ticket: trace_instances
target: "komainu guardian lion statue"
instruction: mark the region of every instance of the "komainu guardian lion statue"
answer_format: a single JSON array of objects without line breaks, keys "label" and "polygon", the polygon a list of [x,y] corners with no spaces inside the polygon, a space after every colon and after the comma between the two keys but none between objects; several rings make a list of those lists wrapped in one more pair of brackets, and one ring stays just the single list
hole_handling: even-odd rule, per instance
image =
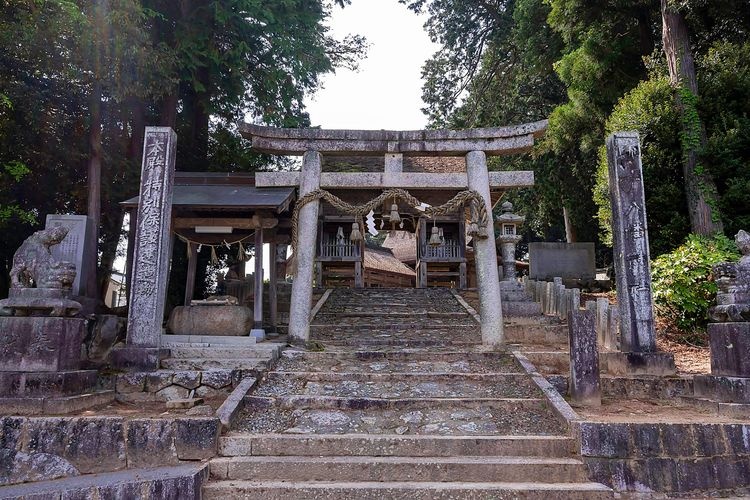
[{"label": "komainu guardian lion statue", "polygon": [[49,248],[62,242],[69,232],[69,228],[62,226],[58,226],[36,232],[24,241],[14,255],[11,273],[12,288],[39,288],[70,289],[76,276],[76,269],[73,263],[57,260],[53,256]]},{"label": "komainu guardian lion statue", "polygon": [[76,267],[74,263],[58,260],[52,254],[49,248],[62,242],[70,229],[61,225],[36,232],[24,241],[14,255],[11,273],[11,287],[8,299],[0,300],[0,308],[17,316],[51,316],[55,317],[74,316],[81,308],[81,304],[71,299],[72,286],[76,276]]}]

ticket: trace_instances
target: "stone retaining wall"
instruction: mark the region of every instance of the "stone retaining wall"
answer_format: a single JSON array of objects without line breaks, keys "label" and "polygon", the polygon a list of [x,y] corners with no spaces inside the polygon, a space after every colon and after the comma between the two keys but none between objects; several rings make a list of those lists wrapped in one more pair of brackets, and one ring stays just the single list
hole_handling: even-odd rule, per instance
[{"label": "stone retaining wall", "polygon": [[210,398],[222,396],[226,397],[243,376],[240,370],[213,369],[204,371],[190,370],[183,371],[171,370],[161,370],[154,372],[132,372],[118,375],[116,379],[116,400],[126,402],[157,402],[188,398],[192,390],[194,397]]},{"label": "stone retaining wall", "polygon": [[750,487],[750,424],[645,424],[576,422],[573,429],[581,447],[581,455],[588,468],[590,479],[606,484],[617,491],[676,494],[743,491]]},{"label": "stone retaining wall", "polygon": [[220,426],[218,418],[145,418],[127,419],[120,417],[1,417],[0,422],[0,485],[52,479],[83,474],[110,472],[130,468],[142,468],[175,465],[183,461],[203,460],[217,455]]}]

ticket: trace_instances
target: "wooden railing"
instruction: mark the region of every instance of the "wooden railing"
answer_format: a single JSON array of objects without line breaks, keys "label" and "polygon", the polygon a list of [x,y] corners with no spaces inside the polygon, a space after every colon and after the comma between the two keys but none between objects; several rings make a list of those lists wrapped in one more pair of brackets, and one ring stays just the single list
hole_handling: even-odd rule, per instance
[{"label": "wooden railing", "polygon": [[446,240],[444,244],[439,246],[431,246],[427,244],[422,246],[422,253],[421,257],[431,259],[435,258],[442,259],[454,259],[463,257],[460,244],[458,242],[450,240]]},{"label": "wooden railing", "polygon": [[333,257],[350,258],[359,257],[359,245],[346,240],[342,241],[338,241],[334,238],[326,237],[324,236],[322,244],[320,246],[320,252],[319,257],[328,258]]}]

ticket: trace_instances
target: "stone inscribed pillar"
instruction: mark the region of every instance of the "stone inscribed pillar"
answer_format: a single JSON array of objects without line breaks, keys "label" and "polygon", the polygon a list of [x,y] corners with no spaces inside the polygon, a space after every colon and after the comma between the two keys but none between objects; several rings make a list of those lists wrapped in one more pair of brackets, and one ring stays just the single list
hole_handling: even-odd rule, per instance
[{"label": "stone inscribed pillar", "polygon": [[[299,216],[297,246],[294,250],[297,269],[292,285],[292,291],[289,321],[289,335],[293,342],[302,343],[309,341],[310,319],[310,314],[312,306],[313,276],[315,262],[319,204],[318,200],[301,207]],[[319,188],[321,173],[321,155],[314,151],[309,151],[304,154],[299,190],[299,198]]]},{"label": "stone inscribed pillar", "polygon": [[614,240],[614,250],[617,292],[621,324],[621,349],[626,352],[652,352],[656,350],[651,284],[650,261],[639,136],[634,132],[619,132],[610,136],[607,140],[610,194],[612,209],[612,220]]},{"label": "stone inscribed pillar", "polygon": [[570,393],[573,406],[601,406],[601,396],[599,362],[599,356],[597,346],[597,335],[595,329],[595,313],[589,309],[584,311],[569,311],[567,316],[569,332],[570,369]]},{"label": "stone inscribed pillar", "polygon": [[[474,242],[476,275],[480,298],[480,311],[482,340],[484,345],[499,345],[503,343],[503,321],[500,286],[495,242],[492,234],[487,239],[475,238]],[[492,208],[489,187],[489,178],[485,153],[481,151],[472,151],[467,154],[466,158],[467,166],[468,188],[481,194],[484,200],[490,220],[488,230],[491,234],[493,226],[492,219]]]},{"label": "stone inscribed pillar", "polygon": [[139,202],[136,228],[132,285],[130,289],[127,335],[127,347],[115,357],[121,367],[158,370],[160,340],[164,315],[165,299],[170,258],[172,197],[177,136],[171,128],[146,127]]}]

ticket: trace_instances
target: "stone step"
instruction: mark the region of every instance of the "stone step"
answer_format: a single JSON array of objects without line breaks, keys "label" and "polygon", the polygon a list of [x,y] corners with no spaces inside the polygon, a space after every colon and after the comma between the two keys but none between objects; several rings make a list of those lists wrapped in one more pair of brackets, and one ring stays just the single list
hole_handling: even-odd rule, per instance
[{"label": "stone step", "polygon": [[204,463],[191,464],[149,469],[132,469],[109,473],[91,474],[76,476],[60,479],[0,487],[0,498],[17,500],[28,499],[119,498],[149,498],[200,499],[201,485],[208,477],[208,467]]},{"label": "stone step", "polygon": [[221,480],[238,480],[271,481],[282,477],[286,481],[325,481],[333,479],[344,482],[376,482],[385,479],[392,482],[412,481],[429,482],[447,482],[452,481],[481,482],[489,478],[496,482],[518,482],[567,483],[585,481],[586,475],[583,463],[579,460],[568,458],[481,456],[435,457],[393,457],[340,456],[330,457],[288,456],[281,457],[251,456],[247,457],[228,457],[213,459],[210,464],[211,478]]},{"label": "stone step", "polygon": [[222,336],[200,335],[186,335],[164,334],[161,337],[161,343],[162,347],[169,347],[170,344],[200,344],[217,345],[221,346],[230,345],[242,346],[247,345],[252,345],[256,343],[256,338],[251,336]]},{"label": "stone step", "polygon": [[497,456],[564,458],[574,456],[575,441],[568,436],[510,435],[478,436],[404,435],[361,435],[318,434],[312,435],[232,433],[219,439],[219,455],[226,457],[259,456],[379,456],[424,457]]},{"label": "stone step", "polygon": [[446,346],[477,346],[481,345],[481,338],[461,340],[447,340],[439,338],[432,338],[416,339],[405,337],[362,339],[356,337],[350,338],[326,339],[315,336],[313,340],[322,342],[326,346],[370,347],[389,347],[387,346],[402,348],[435,347]]},{"label": "stone step", "polygon": [[416,374],[356,373],[270,372],[253,395],[272,397],[294,395],[346,397],[376,397],[381,399],[404,398],[466,398],[470,397],[485,398],[539,398],[543,394],[526,374],[473,374],[469,375],[449,374]]},{"label": "stone step", "polygon": [[322,363],[329,360],[384,361],[423,362],[436,362],[440,361],[451,362],[486,362],[498,360],[506,360],[515,363],[515,358],[511,352],[487,350],[481,351],[452,350],[442,351],[375,351],[364,349],[337,352],[333,353],[295,350],[289,349],[282,352],[281,361],[288,359],[293,360],[307,360]]},{"label": "stone step", "polygon": [[203,490],[204,500],[219,499],[224,500],[258,498],[266,500],[313,499],[336,499],[381,500],[385,498],[407,498],[411,500],[507,499],[514,498],[547,500],[551,498],[560,499],[576,499],[585,498],[591,500],[613,498],[612,490],[598,483],[563,483],[511,482],[505,483],[435,482],[289,482],[217,481],[209,483]]},{"label": "stone step", "polygon": [[198,358],[168,358],[161,361],[161,368],[169,370],[193,370],[202,371],[216,369],[245,370],[252,371],[264,371],[268,369],[270,364],[270,359],[253,358],[249,359],[245,358],[222,358],[218,359]]},{"label": "stone step", "polygon": [[260,343],[251,347],[241,346],[220,346],[196,347],[190,346],[170,347],[170,357],[175,359],[205,358],[210,359],[243,358],[252,359],[256,358],[269,359],[279,359],[281,348],[279,344],[268,344]]},{"label": "stone step", "polygon": [[324,319],[333,318],[370,318],[381,319],[400,318],[439,319],[449,319],[454,318],[461,319],[465,319],[469,317],[466,311],[460,310],[449,312],[432,311],[424,308],[406,308],[402,311],[395,311],[388,309],[382,309],[375,307],[362,307],[360,311],[348,307],[341,311],[320,311],[316,317]]},{"label": "stone step", "polygon": [[547,408],[547,400],[540,398],[460,397],[355,397],[292,394],[275,396],[246,396],[245,401],[247,406],[258,409],[276,406],[282,409],[297,410],[398,410],[405,411],[419,409],[473,409],[479,407],[489,408],[496,412],[538,410]]},{"label": "stone step", "polygon": [[403,319],[396,319],[390,320],[386,318],[378,319],[367,318],[366,320],[362,319],[355,319],[350,321],[340,320],[333,320],[329,322],[319,322],[316,316],[316,322],[311,324],[311,332],[318,332],[325,333],[333,331],[342,331],[359,330],[364,334],[372,331],[377,332],[381,331],[386,332],[406,332],[415,330],[438,331],[452,332],[461,329],[470,332],[479,329],[479,324],[466,314],[466,318],[459,321],[440,322],[434,321],[424,321],[417,319],[408,321]]},{"label": "stone step", "polygon": [[342,352],[310,352],[285,350],[275,368],[276,371],[291,371],[325,373],[381,373],[385,372],[398,373],[518,373],[523,370],[512,354],[493,352],[406,352],[402,350],[390,351],[364,351]]},{"label": "stone step", "polygon": [[530,343],[542,343],[568,345],[568,325],[523,324],[506,324],[504,327],[504,333],[506,342]]},{"label": "stone step", "polygon": [[237,417],[233,429],[250,433],[324,434],[423,435],[483,436],[490,435],[558,435],[568,430],[567,423],[559,418],[550,408],[546,400],[538,399],[422,398],[396,399],[292,395],[275,397],[249,396],[245,398],[243,411]]}]

